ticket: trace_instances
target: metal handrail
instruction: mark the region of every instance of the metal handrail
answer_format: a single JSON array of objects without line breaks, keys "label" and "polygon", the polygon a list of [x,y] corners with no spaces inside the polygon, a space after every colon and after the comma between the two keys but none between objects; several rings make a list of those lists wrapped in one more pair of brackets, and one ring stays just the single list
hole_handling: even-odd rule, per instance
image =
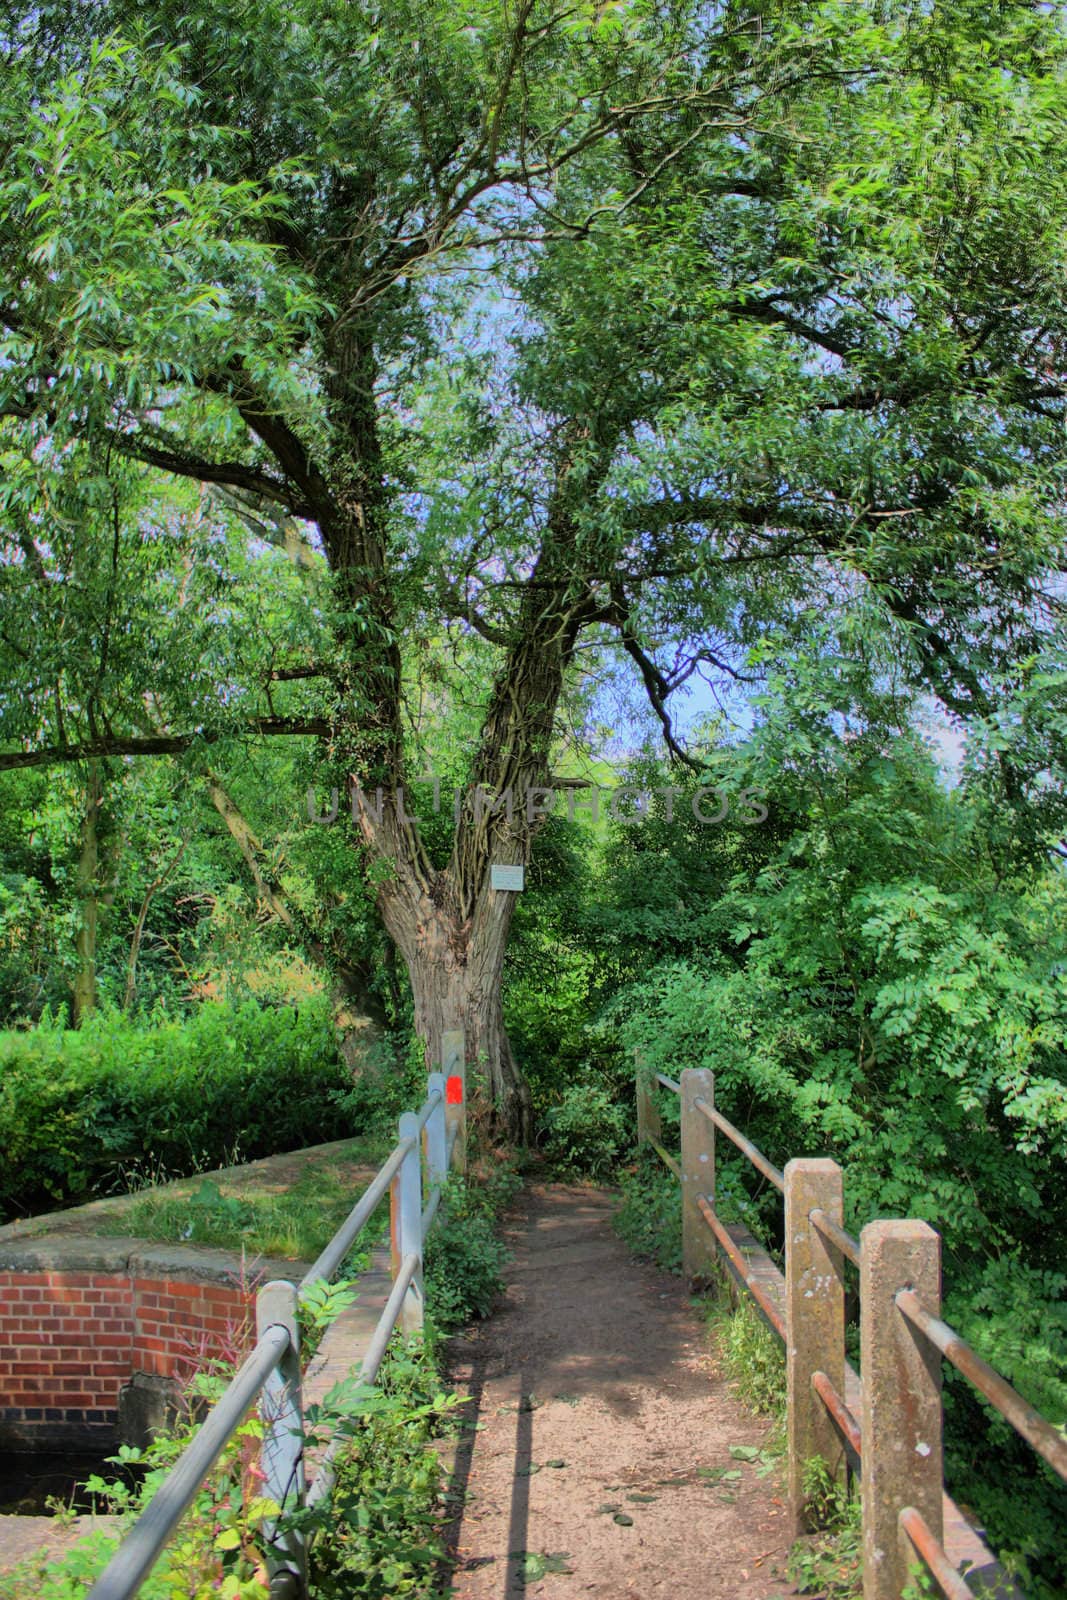
[{"label": "metal handrail", "polygon": [[815,1208],[809,1214],[809,1219],[813,1227],[831,1241],[852,1264],[859,1268],[860,1262],[860,1243],[838,1223],[820,1208]]},{"label": "metal handrail", "polygon": [[1046,1420],[949,1325],[929,1312],[912,1289],[899,1291],[894,1300],[901,1313],[935,1346],[1046,1461],[1060,1477],[1067,1479],[1067,1442],[1062,1433]]},{"label": "metal handrail", "polygon": [[826,1373],[818,1370],[812,1374],[811,1382],[814,1392],[818,1395],[857,1461],[862,1458],[862,1444],[860,1424],[835,1385]]},{"label": "metal handrail", "polygon": [[780,1191],[784,1193],[785,1184],[784,1173],[770,1162],[767,1157],[726,1118],[717,1109],[699,1097],[693,1101],[696,1108],[734,1143],[754,1166]]},{"label": "metal handrail", "polygon": [[340,1266],[356,1238],[384,1196],[407,1154],[416,1142],[413,1136],[400,1140],[349,1215],[300,1282],[302,1289],[321,1279],[329,1281]]},{"label": "metal handrail", "polygon": [[974,1592],[951,1562],[942,1546],[916,1507],[907,1506],[899,1512],[898,1521],[900,1527],[928,1569],[947,1600],[974,1600]]},{"label": "metal handrail", "polygon": [[417,1114],[416,1120],[418,1130],[421,1131],[438,1105],[443,1103],[444,1097],[439,1089],[430,1094]]},{"label": "metal handrail", "polygon": [[[435,1219],[462,1126],[461,1114],[446,1131],[442,1077],[434,1074],[429,1081],[436,1082],[420,1111],[400,1118],[400,1138],[344,1222],[300,1282],[300,1289],[333,1277],[395,1178],[400,1183],[399,1238],[402,1255],[390,1293],[362,1361],[357,1381],[370,1385],[375,1381],[389,1341],[411,1293],[416,1297],[416,1316],[421,1326],[421,1269],[424,1240]],[[286,1360],[298,1362],[298,1337],[295,1317],[298,1289],[276,1283],[290,1295],[294,1320],[287,1326],[274,1322],[262,1332],[255,1346],[91,1590],[87,1600],[130,1600],[151,1572],[207,1475],[246,1413],[279,1367],[284,1376]],[[314,1507],[327,1497],[336,1478],[336,1460],[350,1430],[339,1428],[324,1454],[310,1493],[297,1489],[302,1507]],[[299,1534],[299,1565],[277,1567],[271,1577],[271,1600],[298,1600],[305,1591],[306,1534]],[[419,1203],[421,1180],[420,1134],[438,1110],[441,1115],[426,1137],[430,1179],[436,1180],[424,1210]],[[302,1428],[299,1378],[292,1373],[285,1381],[295,1394],[296,1428]],[[293,1421],[273,1425],[293,1432]],[[260,1291],[260,1316],[266,1313]]]},{"label": "metal handrail", "polygon": [[[405,1296],[419,1265],[419,1257],[413,1253],[404,1258],[391,1292],[373,1333],[358,1374],[358,1382],[372,1385],[377,1377],[389,1341],[401,1312]],[[309,1491],[307,1502],[309,1508],[313,1508],[329,1494],[336,1477],[336,1459],[341,1447],[350,1435],[342,1428],[335,1435],[318,1465],[313,1485]]]},{"label": "metal handrail", "polygon": [[664,1087],[675,1093],[680,1095],[681,1091],[681,1086],[678,1081],[662,1073],[656,1073],[656,1081]]},{"label": "metal handrail", "polygon": [[786,1336],[785,1323],[778,1308],[752,1276],[739,1248],[717,1216],[707,1196],[697,1195],[696,1200],[697,1206],[723,1251],[730,1260],[769,1324],[784,1342]]},{"label": "metal handrail", "polygon": [[127,1600],[144,1582],[198,1492],[204,1480],[269,1377],[290,1347],[290,1333],[283,1326],[273,1326],[264,1333],[144,1511],[140,1516],[89,1593],[88,1600]]},{"label": "metal handrail", "polygon": [[657,1140],[650,1138],[646,1141],[657,1153],[665,1164],[680,1182],[682,1178],[682,1172],[678,1160],[669,1153]]}]

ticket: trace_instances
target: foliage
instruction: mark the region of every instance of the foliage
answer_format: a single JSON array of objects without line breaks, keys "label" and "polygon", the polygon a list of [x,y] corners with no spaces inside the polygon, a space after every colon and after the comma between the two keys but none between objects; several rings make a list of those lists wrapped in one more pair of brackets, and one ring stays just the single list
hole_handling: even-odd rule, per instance
[{"label": "foliage", "polygon": [[[650,1071],[710,1067],[723,1110],[780,1166],[792,1155],[833,1155],[845,1168],[846,1215],[853,1231],[875,1215],[919,1216],[943,1236],[946,1318],[1055,1423],[1067,1417],[1067,1326],[1057,1241],[1067,1223],[1060,1175],[1067,1124],[1067,995],[1063,873],[1032,854],[1033,833],[1021,826],[1011,843],[1011,800],[1000,803],[998,831],[990,828],[989,773],[951,789],[940,783],[930,755],[907,726],[909,705],[880,691],[858,661],[827,649],[797,656],[788,672],[771,678],[753,734],[729,756],[768,795],[772,833],[759,860],[720,879],[713,922],[700,907],[691,925],[680,902],[674,924],[652,946],[661,959],[619,993],[612,1005],[626,1046],[640,1049]],[[947,1454],[949,1488],[979,1512],[998,1548],[1028,1556],[1035,1593],[1054,1592],[1063,1568],[1062,1491],[1018,1442],[955,1382],[949,1387]],[[771,1214],[754,1173],[726,1158],[723,1186],[749,1199],[748,1223]],[[974,1468],[976,1435],[1009,1467],[1016,1487],[1010,1498]],[[653,893],[660,864],[644,857],[645,893]]]},{"label": "foliage", "polygon": [[681,1246],[681,1202],[680,1187],[675,1176],[664,1167],[658,1155],[646,1145],[639,1150],[634,1166],[621,1171],[618,1180],[623,1199],[614,1221],[619,1233],[638,1254],[649,1257],[663,1270],[680,1272],[682,1263]]},{"label": "foliage", "polygon": [[242,1158],[250,1159],[352,1132],[337,1102],[349,1083],[326,1008],[321,1003],[274,1009],[247,1002],[239,1006],[205,1004],[185,1023],[165,1021],[141,1030],[116,1013],[97,1016],[75,1033],[58,1024],[0,1035],[0,1136],[4,1149],[0,1202],[6,1210],[73,1204],[113,1190],[123,1168],[143,1163],[172,1177]]},{"label": "foliage", "polygon": [[446,1182],[437,1222],[427,1241],[425,1260],[425,1295],[435,1326],[442,1332],[450,1332],[474,1319],[487,1317],[503,1287],[502,1270],[510,1254],[496,1234],[497,1216],[517,1186],[517,1178],[506,1164],[483,1176],[467,1179],[454,1174]]},{"label": "foliage", "polygon": [[[313,1261],[335,1233],[357,1199],[339,1173],[315,1167],[280,1194],[243,1197],[238,1193],[224,1193],[214,1181],[204,1178],[194,1192],[183,1196],[152,1191],[137,1198],[103,1226],[102,1231],[167,1242],[190,1242],[232,1249],[242,1249],[251,1254]],[[345,1270],[354,1271],[365,1264],[373,1230],[371,1223],[355,1242]],[[379,1144],[372,1144],[365,1153],[368,1159],[381,1153]]]},{"label": "foliage", "polygon": [[735,1385],[741,1398],[755,1411],[783,1421],[785,1405],[785,1360],[781,1340],[763,1321],[749,1296],[724,1280],[717,1297],[708,1304],[707,1326],[723,1368]]},{"label": "foliage", "polygon": [[631,1144],[633,1135],[633,1107],[619,1097],[617,1086],[603,1073],[595,1074],[588,1069],[564,1090],[558,1102],[547,1110],[544,1117],[544,1147],[548,1159],[561,1174],[601,1180],[613,1174],[624,1150]]},{"label": "foliage", "polygon": [[825,1463],[819,1457],[805,1463],[803,1485],[805,1500],[822,1532],[803,1536],[793,1545],[788,1564],[788,1577],[800,1593],[818,1595],[823,1600],[852,1600],[862,1592],[863,1545],[860,1496],[849,1494],[830,1474]]},{"label": "foliage", "polygon": [[394,1341],[386,1356],[373,1397],[366,1402],[343,1452],[323,1532],[313,1547],[313,1593],[325,1600],[383,1600],[387,1594],[427,1594],[431,1571],[444,1554],[438,1531],[443,1495],[443,1462],[432,1445],[454,1401],[443,1393],[435,1365],[424,1347]]}]

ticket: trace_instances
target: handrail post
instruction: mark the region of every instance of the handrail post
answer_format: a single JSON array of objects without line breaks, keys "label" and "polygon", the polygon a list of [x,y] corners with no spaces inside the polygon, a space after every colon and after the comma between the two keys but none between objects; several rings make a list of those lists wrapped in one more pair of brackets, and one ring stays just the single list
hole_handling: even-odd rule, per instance
[{"label": "handrail post", "polygon": [[[289,1334],[287,1350],[265,1381],[258,1403],[262,1425],[261,1464],[264,1496],[275,1501],[285,1513],[302,1510],[306,1502],[306,1489],[297,1288],[291,1283],[277,1279],[259,1288],[256,1301],[257,1340],[272,1326],[283,1326]],[[267,1564],[272,1579],[281,1572],[292,1573],[291,1584],[301,1598],[307,1593],[307,1559],[306,1536],[301,1528],[267,1521],[264,1530],[268,1547]]]},{"label": "handrail post", "polygon": [[392,1274],[395,1281],[406,1257],[414,1253],[418,1258],[419,1264],[404,1299],[400,1320],[401,1329],[408,1335],[422,1330],[423,1312],[421,1154],[417,1113],[404,1113],[399,1120],[399,1139],[412,1141],[391,1185],[391,1242]]},{"label": "handrail post", "polygon": [[446,1112],[445,1106],[446,1078],[442,1072],[434,1072],[428,1076],[428,1098],[438,1093],[441,1100],[431,1113],[424,1128],[424,1148],[427,1171],[427,1188],[431,1192],[445,1181],[448,1170]]},{"label": "handrail post", "polygon": [[452,1170],[465,1175],[467,1167],[466,1092],[466,1059],[465,1034],[463,1029],[446,1030],[441,1037],[442,1067],[446,1088],[446,1136],[449,1141],[455,1140],[452,1157]]},{"label": "handrail post", "polygon": [[918,1510],[940,1543],[943,1529],[942,1503],[943,1485],[941,1382],[940,1353],[913,1328],[896,1305],[896,1294],[911,1287],[934,1316],[940,1311],[940,1236],[927,1224],[916,1219],[870,1222],[861,1233],[860,1293],[861,1297],[862,1481],[864,1600],[899,1600],[915,1557],[899,1527],[899,1512],[909,1505]]},{"label": "handrail post", "polygon": [[812,1388],[812,1374],[821,1369],[842,1397],[845,1390],[845,1318],[844,1265],[841,1254],[810,1222],[810,1212],[820,1208],[835,1222],[843,1223],[843,1180],[840,1165],[829,1159],[793,1159],[785,1165],[785,1213],[786,1351],[789,1507],[796,1535],[814,1526],[806,1502],[804,1482],[806,1464],[818,1456],[824,1461],[833,1479],[843,1481],[845,1470],[844,1448],[828,1411]]},{"label": "handrail post", "polygon": [[716,1248],[714,1238],[699,1209],[698,1196],[704,1195],[714,1207],[715,1183],[715,1149],[714,1124],[698,1108],[695,1102],[701,1099],[710,1110],[714,1105],[714,1074],[708,1069],[684,1069],[681,1074],[681,1159],[682,1193],[683,1272],[690,1281],[708,1281],[712,1276],[716,1261]]},{"label": "handrail post", "polygon": [[653,1096],[650,1076],[646,1069],[644,1059],[639,1047],[634,1048],[637,1121],[637,1141],[638,1147],[651,1139],[662,1143],[662,1129],[659,1111]]}]

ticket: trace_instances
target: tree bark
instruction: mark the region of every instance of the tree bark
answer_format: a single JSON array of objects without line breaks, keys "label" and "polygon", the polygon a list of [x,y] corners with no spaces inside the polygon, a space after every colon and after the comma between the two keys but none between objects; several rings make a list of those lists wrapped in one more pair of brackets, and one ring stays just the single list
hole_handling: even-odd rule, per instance
[{"label": "tree bark", "polygon": [[76,942],[77,965],[72,993],[72,1019],[75,1027],[80,1027],[85,1018],[95,1010],[97,1002],[96,956],[99,913],[98,876],[99,855],[98,844],[98,818],[103,796],[100,761],[92,760],[89,764],[85,808],[82,822],[76,880],[76,892],[80,914]]},{"label": "tree bark", "polygon": [[402,872],[379,901],[386,927],[405,960],[413,992],[415,1030],[424,1042],[428,1068],[441,1068],[443,1034],[456,1028],[464,1030],[469,1081],[475,1088],[482,1078],[495,1127],[520,1142],[527,1142],[533,1133],[532,1101],[529,1086],[512,1052],[503,1021],[502,986],[504,959],[514,907],[514,895],[484,886],[469,918],[461,920],[446,873],[439,874],[427,893],[414,888],[409,875]]}]

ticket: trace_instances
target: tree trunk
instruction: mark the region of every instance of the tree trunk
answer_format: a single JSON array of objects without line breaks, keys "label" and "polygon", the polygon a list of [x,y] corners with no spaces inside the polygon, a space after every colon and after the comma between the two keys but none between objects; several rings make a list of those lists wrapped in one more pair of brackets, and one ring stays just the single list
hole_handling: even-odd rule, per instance
[{"label": "tree trunk", "polygon": [[483,888],[469,920],[462,922],[454,905],[436,903],[446,898],[447,874],[441,873],[429,893],[412,892],[411,880],[398,879],[379,901],[385,923],[405,961],[412,985],[415,1029],[425,1045],[428,1070],[440,1070],[443,1034],[456,1028],[464,1029],[469,1088],[483,1082],[495,1128],[518,1142],[527,1143],[533,1132],[532,1100],[528,1084],[512,1052],[503,1022],[502,995],[503,965],[514,904],[514,894]]},{"label": "tree trunk", "polygon": [[97,823],[102,799],[102,781],[99,761],[93,760],[89,764],[85,809],[82,823],[76,879],[76,893],[80,912],[76,943],[77,965],[72,993],[74,1026],[79,1027],[85,1018],[95,1009],[97,1001],[96,963],[99,904],[97,875],[99,860]]}]

